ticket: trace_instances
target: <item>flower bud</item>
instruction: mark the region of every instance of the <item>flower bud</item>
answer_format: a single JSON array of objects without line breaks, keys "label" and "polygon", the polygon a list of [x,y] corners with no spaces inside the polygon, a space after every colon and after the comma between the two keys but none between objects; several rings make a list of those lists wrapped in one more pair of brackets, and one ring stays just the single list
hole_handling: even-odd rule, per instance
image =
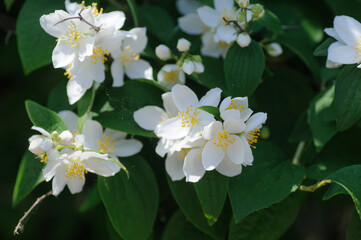
[{"label": "flower bud", "polygon": [[242,11],[240,11],[237,15],[237,21],[241,23],[244,22],[245,22],[246,18],[246,14]]},{"label": "flower bud", "polygon": [[244,8],[248,7],[250,3],[249,0],[236,0],[236,1],[239,6],[239,7]]},{"label": "flower bud", "polygon": [[195,68],[195,65],[193,61],[188,60],[187,62],[187,60],[185,61],[184,62],[182,66],[182,71],[189,75],[193,73]]},{"label": "flower bud", "polygon": [[52,148],[53,146],[53,141],[49,139],[43,139],[42,144],[41,142],[40,148],[45,152],[46,152]]},{"label": "flower bud", "polygon": [[239,34],[236,41],[237,41],[238,45],[242,47],[243,48],[249,46],[249,43],[250,45],[252,39],[250,37],[247,33],[242,33],[240,34]]},{"label": "flower bud", "polygon": [[194,72],[197,73],[203,73],[204,71],[204,64],[203,66],[202,62],[197,61],[195,62],[194,63],[194,67],[195,65]]},{"label": "flower bud", "polygon": [[64,145],[68,145],[72,143],[74,141],[74,137],[72,133],[68,130],[65,131],[64,131],[59,135],[60,141],[60,143]]},{"label": "flower bud", "polygon": [[156,56],[160,59],[164,61],[169,59],[171,56],[171,51],[166,45],[162,44],[158,46],[157,46],[155,50]]},{"label": "flower bud", "polygon": [[41,138],[35,138],[37,139],[30,140],[30,142],[28,150],[34,154],[38,155],[43,153],[44,152],[41,148],[41,143],[42,145],[43,139]]},{"label": "flower bud", "polygon": [[182,38],[180,39],[179,39],[177,44],[177,48],[180,52],[184,52],[189,50],[190,46],[191,45],[189,41],[183,38]]},{"label": "flower bud", "polygon": [[60,134],[56,131],[53,131],[51,134],[51,139],[54,141],[58,141],[59,135]]},{"label": "flower bud", "polygon": [[265,12],[263,6],[259,4],[255,4],[251,9],[251,11],[253,15],[253,19],[258,19],[262,17],[263,17],[263,16]]},{"label": "flower bud", "polygon": [[283,52],[283,50],[280,44],[274,42],[272,43],[265,46],[267,47],[265,47],[268,54],[273,57],[276,57],[282,54]]}]

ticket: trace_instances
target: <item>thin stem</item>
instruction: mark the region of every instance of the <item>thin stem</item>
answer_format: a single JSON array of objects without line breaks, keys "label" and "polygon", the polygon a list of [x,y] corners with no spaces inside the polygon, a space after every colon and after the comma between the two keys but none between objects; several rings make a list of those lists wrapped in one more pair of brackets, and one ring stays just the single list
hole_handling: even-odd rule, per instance
[{"label": "thin stem", "polygon": [[324,180],[317,183],[313,185],[309,186],[305,186],[303,185],[299,186],[299,190],[304,191],[310,192],[314,192],[318,189],[328,184],[331,184],[332,182],[332,181],[328,179],[329,180]]},{"label": "thin stem", "polygon": [[17,235],[23,232],[24,228],[25,221],[28,219],[29,215],[42,201],[53,193],[54,192],[50,191],[49,192],[45,194],[38,198],[37,199],[34,203],[19,221],[13,233],[15,235]]},{"label": "thin stem", "polygon": [[96,26],[90,23],[86,20],[83,18],[81,14],[84,9],[84,8],[79,12],[77,17],[72,17],[66,18],[60,21],[53,25],[54,26],[55,26],[60,23],[64,22],[68,20],[75,19],[80,19],[78,20],[82,21],[87,24],[97,32],[101,31],[100,30],[100,26]]},{"label": "thin stem", "polygon": [[301,141],[298,145],[293,159],[292,162],[295,165],[300,165],[300,161],[302,154],[303,151],[306,144],[306,142],[305,141]]},{"label": "thin stem", "polygon": [[243,30],[241,26],[239,25],[238,21],[234,20],[227,20],[224,16],[223,19],[225,21],[226,25],[230,25],[230,23],[232,23],[238,28],[240,32],[243,32]]},{"label": "thin stem", "polygon": [[245,16],[245,31],[247,32],[248,31],[248,27],[247,14],[247,8],[245,8],[243,9]]}]

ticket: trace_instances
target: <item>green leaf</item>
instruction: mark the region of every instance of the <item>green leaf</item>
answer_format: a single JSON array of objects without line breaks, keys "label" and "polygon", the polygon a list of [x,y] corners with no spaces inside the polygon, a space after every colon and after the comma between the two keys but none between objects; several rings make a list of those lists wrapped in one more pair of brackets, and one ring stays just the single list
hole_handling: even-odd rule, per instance
[{"label": "green leaf", "polygon": [[99,192],[113,226],[121,237],[128,240],[138,240],[145,239],[151,234],[156,217],[158,204],[158,190],[155,177],[148,163],[140,156],[136,155],[128,158],[123,158],[122,162],[130,171],[129,179],[123,170],[112,177],[98,177],[98,186]]},{"label": "green leaf", "polygon": [[164,232],[162,238],[162,240],[185,240],[183,239],[192,240],[197,240],[201,239],[208,240],[212,239],[193,226],[185,217],[179,209],[178,211],[174,213],[165,227]]},{"label": "green leaf", "polygon": [[293,130],[289,139],[290,142],[296,142],[308,140],[312,139],[312,135],[310,127],[307,122],[307,114],[308,113],[304,112],[297,121],[295,126]]},{"label": "green leaf", "polygon": [[237,44],[232,45],[227,53],[224,63],[224,68],[226,83],[228,89],[230,94],[234,97],[241,96],[251,96],[257,87],[260,82],[264,70],[265,64],[265,59],[263,51],[259,44],[255,41],[252,41],[248,47],[242,48]]},{"label": "green leaf", "polygon": [[229,221],[229,216],[227,216],[225,210],[217,222],[211,226],[209,226],[208,222],[204,216],[202,208],[192,183],[187,183],[183,180],[179,181],[172,181],[168,176],[168,183],[170,187],[172,194],[180,208],[189,221],[191,221],[195,227],[196,227],[206,234],[216,239],[220,240],[225,238],[228,229]]},{"label": "green leaf", "polygon": [[70,106],[69,102],[66,89],[67,81],[62,81],[50,92],[47,103],[47,107],[51,109],[56,112],[62,111],[65,110],[74,110],[76,106],[75,104],[71,105]]},{"label": "green leaf", "polygon": [[200,202],[203,210],[204,216],[207,218],[209,225],[213,225],[218,219],[220,215],[227,196],[229,179],[215,171],[207,172],[200,181],[194,184],[195,191]]},{"label": "green leaf", "polygon": [[357,240],[361,239],[361,222],[359,217],[356,212],[357,211],[353,211],[350,217],[346,232],[346,240]]},{"label": "green leaf", "polygon": [[265,13],[263,17],[258,20],[257,20],[260,24],[269,29],[276,32],[282,32],[282,25],[279,19],[274,13],[269,10],[265,10]]},{"label": "green leaf", "polygon": [[202,110],[211,114],[217,119],[221,119],[219,108],[211,106],[200,106],[202,107],[198,107],[198,109]]},{"label": "green leaf", "polygon": [[332,121],[329,116],[333,111],[332,104],[334,96],[334,86],[332,86],[327,89],[316,96],[310,104],[308,111],[308,123],[311,129],[313,137],[313,141],[317,152],[320,152],[325,145],[337,132],[336,125],[335,121]]},{"label": "green leaf", "polygon": [[342,187],[349,193],[353,200],[357,211],[360,216],[361,214],[361,202],[360,204],[361,196],[361,165],[354,165],[352,166],[346,167],[338,170],[327,177],[324,179],[331,179],[333,183],[337,183],[338,184]]},{"label": "green leaf", "polygon": [[167,42],[169,39],[175,27],[174,21],[167,11],[162,8],[154,6],[147,5],[143,5],[139,7],[139,18],[141,23],[146,27],[148,31],[154,35],[160,40],[163,42]]},{"label": "green leaf", "polygon": [[333,11],[334,14],[332,15],[345,15],[350,16],[358,20],[360,20],[361,18],[361,14],[359,10],[361,7],[361,2],[360,2],[357,0],[346,0],[342,1],[334,0],[326,0],[326,1],[330,6]]},{"label": "green leaf", "polygon": [[94,103],[93,110],[99,114],[95,119],[101,123],[103,127],[109,128],[128,133],[148,137],[155,137],[154,133],[143,129],[134,121],[133,112],[147,105],[162,106],[161,96],[164,92],[153,84],[152,81],[144,82],[131,80],[126,82],[124,86],[119,88],[109,88],[111,89],[102,88],[97,95]]},{"label": "green leaf", "polygon": [[337,121],[337,126],[338,130],[343,131],[349,128],[355,124],[361,117],[361,70],[354,65],[350,65],[352,66],[347,66],[341,71],[336,80],[335,88],[335,92],[334,105],[336,113]]},{"label": "green leaf", "polygon": [[88,89],[82,98],[78,101],[77,105],[78,115],[77,124],[77,128],[78,128],[80,132],[84,124],[87,119],[93,105],[94,99],[95,98],[96,86],[91,87],[93,88]]},{"label": "green leaf", "polygon": [[257,149],[254,150],[254,161],[253,166],[246,167],[241,174],[230,179],[229,186],[229,195],[234,216],[236,222],[238,222],[250,214],[256,211],[270,206],[275,203],[279,202],[286,198],[289,194],[296,190],[303,180],[305,176],[305,172],[303,168],[294,165],[287,161],[283,152],[275,145],[270,142],[259,142],[257,145]]},{"label": "green leaf", "polygon": [[43,175],[42,173],[42,169],[44,165],[37,159],[35,155],[28,151],[26,151],[22,158],[18,171],[15,184],[13,195],[13,200],[12,204],[14,208],[20,201],[21,201],[39,184],[44,181]]},{"label": "green leaf", "polygon": [[52,52],[56,44],[56,39],[45,32],[41,27],[39,23],[40,17],[44,14],[48,14],[53,12],[57,9],[64,9],[64,1],[56,0],[51,1],[45,0],[26,0],[19,13],[17,20],[16,28],[18,47],[20,57],[23,67],[24,73],[27,75],[37,69],[50,63],[52,58]]},{"label": "green leaf", "polygon": [[25,103],[26,109],[29,117],[31,121],[35,126],[40,127],[51,133],[54,131],[58,131],[60,133],[65,130],[67,129],[66,125],[63,121],[58,114],[51,110],[42,106],[37,103],[30,100],[26,100]]},{"label": "green leaf", "polygon": [[332,38],[329,38],[327,39],[323,42],[314,50],[313,54],[316,56],[327,56],[328,52],[328,48],[331,44],[335,42],[336,41]]},{"label": "green leaf", "polygon": [[101,200],[98,189],[98,184],[94,184],[91,188],[86,198],[79,208],[79,212],[83,213],[96,206],[100,204],[101,202]]},{"label": "green leaf", "polygon": [[348,193],[344,188],[337,184],[333,184],[335,183],[331,184],[324,195],[323,194],[322,200],[328,200],[333,197],[340,194],[344,194],[348,195]]},{"label": "green leaf", "polygon": [[228,240],[276,240],[280,238],[287,230],[293,223],[296,219],[299,211],[301,200],[300,196],[296,194],[292,194],[291,196],[279,203],[275,204],[270,207],[256,212],[243,219],[242,221],[236,224],[233,220],[230,226],[230,231]]},{"label": "green leaf", "polygon": [[130,8],[131,13],[133,18],[134,26],[137,27],[139,26],[138,21],[139,17],[138,8],[136,4],[135,0],[127,0],[127,2]]},{"label": "green leaf", "polygon": [[4,4],[7,11],[8,11],[12,8],[11,7],[15,1],[16,0],[4,0]]}]

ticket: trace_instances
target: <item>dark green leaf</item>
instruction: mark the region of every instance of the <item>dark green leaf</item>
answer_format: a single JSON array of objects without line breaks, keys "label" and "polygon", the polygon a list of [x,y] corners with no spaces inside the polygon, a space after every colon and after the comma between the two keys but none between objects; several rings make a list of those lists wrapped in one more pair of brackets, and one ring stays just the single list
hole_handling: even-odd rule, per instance
[{"label": "dark green leaf", "polygon": [[286,199],[279,203],[275,204],[270,207],[256,212],[243,219],[242,221],[236,224],[233,220],[230,226],[230,231],[228,240],[276,240],[280,238],[293,223],[296,219],[300,206],[301,201],[301,197],[295,193]]},{"label": "dark green leaf", "polygon": [[312,135],[310,127],[307,122],[307,114],[308,113],[304,112],[297,121],[295,126],[293,130],[289,139],[290,142],[296,142],[308,140],[312,139]]},{"label": "dark green leaf", "polygon": [[251,96],[257,87],[260,82],[262,74],[264,70],[265,64],[265,59],[263,51],[259,44],[255,41],[252,41],[248,47],[242,48],[237,44],[233,44],[228,51],[224,63],[224,68],[226,83],[229,92],[233,97],[242,96]]},{"label": "dark green leaf", "polygon": [[147,105],[162,106],[161,96],[164,92],[148,82],[143,82],[131,80],[132,81],[127,81],[123,87],[106,89],[107,88],[101,88],[95,100],[93,111],[98,112],[99,116],[94,118],[101,123],[103,127],[110,128],[132,134],[150,137],[155,137],[154,133],[143,129],[134,121],[133,112]]},{"label": "dark green leaf", "polygon": [[133,19],[134,25],[136,27],[138,27],[138,21],[139,17],[138,8],[136,3],[135,0],[127,0],[127,2],[130,8]]},{"label": "dark green leaf", "polygon": [[263,17],[258,20],[258,22],[262,24],[265,27],[273,31],[278,32],[282,32],[282,25],[279,19],[274,13],[269,10],[265,10],[265,13]]},{"label": "dark green leaf", "polygon": [[22,200],[40,183],[44,181],[43,175],[42,173],[42,169],[44,165],[37,159],[35,155],[28,151],[26,151],[21,161],[18,171],[15,184],[13,195],[13,206],[15,206]]},{"label": "dark green leaf", "polygon": [[79,208],[79,211],[83,213],[96,206],[101,203],[101,200],[98,189],[98,185],[96,184],[94,184],[88,193],[87,197],[86,198]]},{"label": "dark green leaf", "polygon": [[333,38],[329,38],[327,39],[316,48],[313,53],[316,56],[327,56],[328,52],[328,48],[331,44],[335,42],[335,40]]},{"label": "dark green leaf", "polygon": [[356,212],[357,211],[353,211],[348,224],[346,232],[346,240],[357,240],[361,239],[361,222],[359,217]]},{"label": "dark green leaf", "polygon": [[12,8],[11,7],[15,1],[16,0],[4,0],[4,3],[7,11],[8,11]]},{"label": "dark green leaf", "polygon": [[185,217],[182,213],[182,212],[178,210],[178,211],[173,214],[166,226],[162,237],[162,240],[185,240],[183,239],[192,240],[208,240],[213,239],[203,233],[192,225]]},{"label": "dark green leaf", "polygon": [[204,215],[207,219],[209,224],[212,225],[217,221],[220,215],[227,196],[229,179],[215,171],[207,172],[200,181],[194,184],[194,187],[197,195],[202,207]]},{"label": "dark green leaf", "polygon": [[158,204],[158,190],[155,177],[150,167],[142,157],[137,155],[132,157],[122,159],[122,163],[129,169],[130,174],[129,179],[124,170],[112,177],[98,177],[98,186],[99,192],[113,226],[121,237],[128,240],[140,240],[145,239],[151,234],[156,216]]},{"label": "dark green leaf", "polygon": [[344,188],[337,184],[334,183],[330,185],[326,192],[323,196],[322,200],[328,200],[333,197],[340,194],[344,194],[348,195],[348,193]]},{"label": "dark green leaf", "polygon": [[347,66],[341,71],[336,80],[335,91],[334,105],[336,113],[337,119],[337,126],[338,130],[343,131],[349,128],[355,124],[361,117],[361,70],[354,65],[350,65],[352,66]]},{"label": "dark green leaf", "polygon": [[235,221],[238,222],[250,214],[256,211],[270,206],[275,203],[279,202],[286,198],[289,194],[296,190],[303,180],[305,176],[305,172],[303,168],[294,165],[287,161],[283,152],[275,145],[270,142],[261,142],[257,144],[257,148],[254,152],[254,166],[246,167],[241,174],[230,179],[229,186],[229,193]]},{"label": "dark green leaf", "polygon": [[17,40],[19,53],[24,71],[26,75],[35,70],[50,63],[52,59],[52,52],[56,44],[56,39],[45,32],[41,27],[39,21],[40,17],[44,14],[48,14],[53,12],[57,9],[64,9],[64,1],[56,0],[51,1],[45,0],[27,0],[23,5],[19,13],[16,26]]},{"label": "dark green leaf", "polygon": [[361,7],[361,2],[360,2],[357,0],[345,0],[341,1],[335,0],[326,0],[326,1],[330,6],[333,11],[334,15],[345,15],[350,16],[358,20],[360,20],[361,18],[361,14],[359,10]]},{"label": "dark green leaf", "polygon": [[219,240],[224,239],[227,232],[229,222],[229,218],[224,211],[219,219],[214,225],[210,226],[204,216],[202,208],[200,203],[198,199],[192,183],[187,183],[183,180],[179,181],[172,181],[168,176],[168,183],[170,187],[172,194],[180,208],[189,221],[191,221],[193,224],[195,226],[203,232],[212,237]]},{"label": "dark green leaf", "polygon": [[337,132],[336,125],[335,121],[330,121],[329,116],[332,112],[333,108],[332,104],[334,96],[334,86],[332,86],[327,89],[316,96],[310,104],[308,111],[308,123],[311,129],[313,137],[313,141],[317,152],[320,152],[325,145]]},{"label": "dark green leaf", "polygon": [[211,114],[217,119],[221,119],[219,108],[211,106],[200,106],[202,107],[198,107],[198,109],[202,110]]},{"label": "dark green leaf", "polygon": [[50,133],[54,131],[58,131],[60,133],[65,130],[67,129],[66,125],[60,117],[60,116],[51,110],[42,106],[37,103],[30,100],[26,100],[25,103],[26,109],[29,117],[31,121],[35,126],[40,127],[44,129]]},{"label": "dark green leaf", "polygon": [[52,109],[52,110],[57,112],[65,110],[74,110],[76,106],[75,104],[71,105],[69,103],[68,97],[66,91],[66,89],[67,81],[61,81],[50,93],[47,103],[48,108]]},{"label": "dark green leaf", "polygon": [[95,95],[96,87],[96,86],[91,87],[93,88],[88,89],[82,98],[78,101],[77,105],[78,117],[77,124],[77,128],[78,128],[80,132],[84,124],[87,119],[93,105]]}]

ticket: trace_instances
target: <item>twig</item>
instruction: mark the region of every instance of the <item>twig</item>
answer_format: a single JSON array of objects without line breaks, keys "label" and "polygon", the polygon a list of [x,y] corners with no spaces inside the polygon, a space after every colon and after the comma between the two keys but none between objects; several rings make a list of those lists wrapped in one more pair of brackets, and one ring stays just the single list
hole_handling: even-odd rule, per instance
[{"label": "twig", "polygon": [[313,185],[309,186],[305,186],[303,185],[299,186],[299,190],[304,191],[310,192],[314,192],[318,189],[328,184],[330,184],[333,182],[330,180],[325,180],[321,181]]},{"label": "twig", "polygon": [[233,20],[227,20],[224,16],[223,19],[225,21],[226,25],[230,25],[230,23],[232,23],[238,28],[240,32],[243,32],[243,29],[242,28],[237,21]]},{"label": "twig", "polygon": [[90,23],[86,20],[83,18],[81,14],[84,9],[83,7],[79,13],[78,12],[78,17],[72,17],[66,18],[60,21],[53,25],[54,26],[55,26],[60,23],[64,22],[68,20],[75,19],[79,19],[79,20],[84,22],[94,29],[97,32],[101,31],[100,30],[100,26],[96,26]]},{"label": "twig", "polygon": [[29,216],[29,215],[42,201],[53,193],[54,192],[50,191],[49,192],[45,194],[38,198],[37,199],[34,203],[19,221],[13,233],[15,235],[17,235],[23,232],[24,228],[25,221],[26,221]]},{"label": "twig", "polygon": [[294,165],[298,165],[301,163],[299,163],[306,143],[305,141],[301,141],[298,145],[293,159],[292,162]]}]

